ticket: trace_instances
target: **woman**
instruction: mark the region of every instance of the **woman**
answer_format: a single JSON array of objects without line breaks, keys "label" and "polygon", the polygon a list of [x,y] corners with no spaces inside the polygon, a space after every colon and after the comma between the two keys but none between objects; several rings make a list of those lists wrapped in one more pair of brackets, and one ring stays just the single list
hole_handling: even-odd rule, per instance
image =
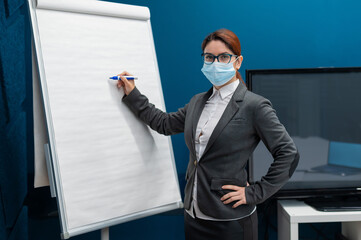
[{"label": "woman", "polygon": [[[279,121],[271,104],[268,100],[247,90],[238,71],[243,60],[239,39],[231,30],[222,29],[212,33],[205,38],[202,45],[204,63],[202,71],[207,79],[212,83],[213,87],[207,92],[195,95],[186,106],[173,113],[166,113],[156,108],[148,100],[135,86],[133,81],[129,81],[123,76],[131,74],[124,72],[118,75],[122,78],[118,82],[118,88],[123,87],[125,94],[123,101],[137,116],[154,130],[165,135],[169,135],[184,132],[185,141],[190,151],[190,158],[186,175],[187,183],[185,189],[185,235],[187,240],[216,240],[257,239],[257,232],[258,224],[257,219],[256,204],[263,202],[281,188],[292,175],[297,165],[299,157],[296,147],[284,127]],[[248,159],[261,139],[274,157],[274,162],[264,177],[253,185],[247,184],[247,173],[245,169]]]}]

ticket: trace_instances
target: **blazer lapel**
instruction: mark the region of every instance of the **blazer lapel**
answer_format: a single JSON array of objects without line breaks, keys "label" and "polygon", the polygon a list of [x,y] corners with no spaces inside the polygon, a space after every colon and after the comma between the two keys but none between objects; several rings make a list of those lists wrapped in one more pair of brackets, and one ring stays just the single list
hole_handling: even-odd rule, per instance
[{"label": "blazer lapel", "polygon": [[207,101],[211,95],[213,91],[213,88],[212,88],[209,90],[198,99],[195,105],[192,115],[193,115],[192,120],[192,148],[193,148],[192,150],[194,154],[194,156],[196,156],[195,145],[195,139],[196,129],[200,116]]},{"label": "blazer lapel", "polygon": [[213,131],[201,158],[202,159],[215,141],[224,128],[238,111],[239,109],[237,102],[242,101],[247,90],[247,88],[241,82],[235,91],[230,101],[220,119]]}]

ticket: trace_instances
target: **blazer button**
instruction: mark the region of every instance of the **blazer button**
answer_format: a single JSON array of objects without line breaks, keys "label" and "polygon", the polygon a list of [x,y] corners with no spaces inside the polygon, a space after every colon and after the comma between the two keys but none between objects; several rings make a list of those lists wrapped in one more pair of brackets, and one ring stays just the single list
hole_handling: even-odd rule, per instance
[{"label": "blazer button", "polygon": [[195,160],[194,163],[195,167],[197,164],[197,160]]}]

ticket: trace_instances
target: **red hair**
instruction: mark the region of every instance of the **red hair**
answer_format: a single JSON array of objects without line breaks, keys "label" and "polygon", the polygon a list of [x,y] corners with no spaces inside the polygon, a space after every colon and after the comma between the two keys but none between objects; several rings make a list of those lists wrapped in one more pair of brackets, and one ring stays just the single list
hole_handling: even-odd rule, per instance
[{"label": "red hair", "polygon": [[[220,29],[216,31],[209,34],[203,41],[201,46],[203,52],[208,43],[214,40],[218,40],[223,42],[235,55],[240,56],[241,56],[241,45],[239,40],[235,33],[227,29]],[[237,70],[236,73],[236,77],[245,85],[241,75]]]}]

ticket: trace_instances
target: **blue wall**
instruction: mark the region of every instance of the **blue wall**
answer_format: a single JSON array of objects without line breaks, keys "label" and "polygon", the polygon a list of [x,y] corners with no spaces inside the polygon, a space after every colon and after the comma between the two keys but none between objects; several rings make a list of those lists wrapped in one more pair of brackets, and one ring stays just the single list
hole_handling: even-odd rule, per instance
[{"label": "blue wall", "polygon": [[26,92],[31,87],[27,84],[26,77],[29,73],[26,69],[26,50],[30,46],[30,42],[26,38],[26,18],[22,0],[0,0],[0,239],[9,239],[9,240],[22,239],[27,240],[27,207],[23,205],[24,200],[27,192],[27,128],[28,118],[32,116],[28,114],[27,107],[29,103]]},{"label": "blue wall", "polygon": [[[338,0],[291,1],[281,0],[274,1],[234,0],[219,1],[215,0],[202,1],[186,0],[181,1],[151,0],[113,0],[117,2],[150,7],[153,31],[166,106],[168,111],[175,111],[186,103],[194,94],[207,90],[211,85],[201,74],[201,42],[208,33],[220,28],[227,28],[235,32],[240,38],[244,60],[241,70],[243,77],[245,69],[287,68],[298,68],[328,66],[342,67],[361,66],[361,13],[361,2],[357,0],[342,1]],[[33,173],[33,155],[31,103],[30,43],[29,22],[23,0],[0,0],[0,220],[0,239],[27,239],[27,208],[22,205],[26,194],[26,172],[31,177]],[[182,230],[183,226],[181,213],[174,213],[155,216],[111,228],[111,237],[119,239],[183,239]],[[59,235],[59,223],[56,218],[37,219],[29,218],[29,239],[57,239]],[[172,137],[176,162],[181,188],[185,185],[184,176],[188,159],[188,153],[181,134]],[[97,232],[73,238],[76,239],[100,239]],[[275,239],[275,231],[271,229],[271,239]],[[274,213],[275,207],[271,205],[270,213]],[[309,237],[313,230],[306,231]]]},{"label": "blue wall", "polygon": [[[235,32],[241,41],[242,53],[244,60],[241,69],[242,75],[245,79],[245,69],[292,68],[300,68],[328,66],[341,67],[361,66],[361,13],[361,2],[356,0],[345,1],[337,0],[297,1],[280,0],[274,1],[232,0],[220,1],[216,0],[200,1],[189,0],[177,1],[115,0],[115,2],[146,6],[150,8],[152,25],[158,60],[166,106],[168,111],[175,111],[186,103],[195,94],[206,90],[211,86],[200,71],[202,64],[200,56],[201,52],[201,43],[207,34],[219,28],[227,28]],[[184,174],[188,157],[186,148],[183,142],[183,136],[174,136],[173,141],[178,170],[179,174]]]}]

